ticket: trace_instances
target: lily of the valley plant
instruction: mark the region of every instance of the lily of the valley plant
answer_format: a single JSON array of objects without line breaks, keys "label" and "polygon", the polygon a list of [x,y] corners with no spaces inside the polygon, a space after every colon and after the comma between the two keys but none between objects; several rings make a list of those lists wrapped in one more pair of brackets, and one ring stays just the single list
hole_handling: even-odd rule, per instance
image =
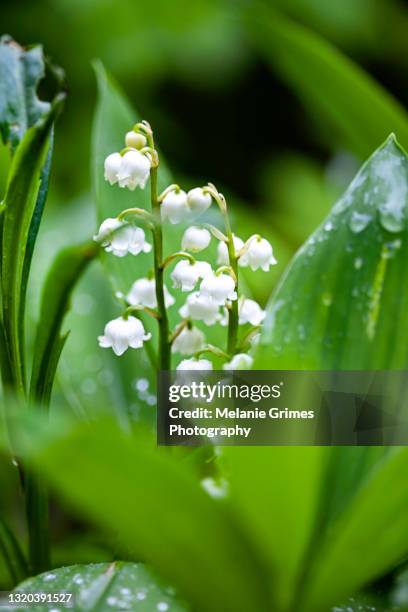
[{"label": "lily of the valley plant", "polygon": [[[125,135],[126,147],[120,152],[115,152],[106,157],[104,166],[105,178],[109,183],[132,191],[138,188],[144,189],[150,178],[151,210],[131,208],[122,211],[117,218],[105,219],[94,238],[109,253],[117,257],[153,252],[153,273],[146,278],[135,279],[126,296],[118,296],[125,305],[119,317],[107,323],[99,341],[100,347],[112,349],[116,355],[121,355],[129,348],[138,349],[151,339],[138,316],[143,310],[157,320],[159,331],[159,367],[163,370],[171,370],[171,353],[178,353],[186,358],[178,363],[177,369],[189,370],[211,370],[213,365],[203,354],[215,355],[223,359],[225,370],[250,368],[253,362],[250,351],[266,313],[254,300],[239,295],[239,267],[267,270],[276,263],[270,243],[259,235],[252,235],[245,241],[233,234],[225,198],[212,184],[192,189],[187,193],[174,183],[159,194],[157,190],[159,159],[150,125],[144,120]],[[163,234],[167,224],[178,224],[187,221],[191,223],[184,232],[181,242],[181,250],[167,255],[163,253]],[[185,304],[179,309],[180,321],[174,330],[170,331],[167,310],[175,304],[175,300],[165,283],[165,275],[169,269],[172,289],[187,293]],[[220,324],[228,327],[226,347],[215,346],[206,343],[205,333],[197,326],[197,322],[209,326]],[[207,223],[199,225],[199,218],[213,203],[220,209],[224,226],[222,230]],[[213,269],[209,262],[197,259],[196,254],[206,250],[212,239],[217,240],[217,268]],[[239,326],[245,326],[243,333],[239,333]]]}]

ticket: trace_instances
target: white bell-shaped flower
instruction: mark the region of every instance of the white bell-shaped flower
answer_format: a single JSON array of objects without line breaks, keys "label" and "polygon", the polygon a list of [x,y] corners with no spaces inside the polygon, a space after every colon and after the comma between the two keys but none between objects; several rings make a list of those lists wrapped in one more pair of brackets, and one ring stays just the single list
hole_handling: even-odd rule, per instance
[{"label": "white bell-shaped flower", "polygon": [[125,137],[125,142],[127,147],[134,148],[139,150],[143,148],[143,147],[147,145],[147,140],[146,138],[143,134],[135,132],[133,130],[128,132],[127,133]]},{"label": "white bell-shaped flower", "polygon": [[161,217],[163,222],[167,220],[172,224],[178,224],[186,220],[186,216],[189,214],[189,210],[186,191],[180,190],[178,191],[172,191],[167,194],[162,201],[160,209],[161,211]]},{"label": "white bell-shaped flower", "polygon": [[146,340],[150,340],[151,334],[146,332],[140,320],[130,315],[127,319],[120,317],[108,322],[104,330],[104,335],[98,337],[99,345],[104,348],[112,348],[115,354],[119,356],[123,354],[128,348],[141,348]]},{"label": "white bell-shaped flower", "polygon": [[193,263],[184,259],[178,262],[175,267],[170,276],[173,281],[173,287],[181,289],[183,291],[189,291],[193,290],[199,279],[202,279],[213,272],[209,263],[200,261]]},{"label": "white bell-shaped flower", "polygon": [[239,324],[243,325],[249,323],[254,326],[257,326],[261,324],[265,318],[265,312],[258,303],[254,300],[247,298],[243,298],[245,299],[240,299],[239,308]]},{"label": "white bell-shaped flower", "polygon": [[128,253],[137,255],[141,252],[147,253],[151,251],[151,245],[145,241],[145,234],[142,229],[121,221],[116,218],[107,218],[101,225],[98,232],[94,237],[95,241],[99,242],[106,252],[111,252],[114,256],[123,257]]},{"label": "white bell-shaped flower", "polygon": [[195,320],[203,321],[208,326],[214,325],[220,319],[219,309],[219,305],[214,302],[211,298],[198,292],[194,292],[188,296],[186,302],[179,310],[179,314],[184,318],[188,318]]},{"label": "white bell-shaped flower", "polygon": [[[142,278],[135,281],[126,297],[128,303],[133,306],[145,306],[151,308],[156,308],[157,306],[155,279]],[[167,309],[175,303],[175,299],[169,292],[166,286],[164,286],[165,305]]]},{"label": "white bell-shaped flower", "polygon": [[249,355],[245,353],[241,353],[234,355],[232,359],[228,362],[223,365],[223,370],[245,370],[251,368],[253,362],[253,358]]},{"label": "white bell-shaped flower", "polygon": [[205,359],[198,359],[193,358],[189,359],[185,359],[180,362],[176,369],[179,370],[213,370],[213,365],[209,360]]},{"label": "white bell-shaped flower", "polygon": [[130,150],[125,153],[122,158],[122,162],[118,172],[118,176],[119,186],[123,188],[127,187],[128,189],[132,191],[139,186],[143,190],[150,175],[151,163],[147,156],[144,155],[137,150]]},{"label": "white bell-shaped flower", "polygon": [[185,327],[175,339],[172,345],[172,352],[179,353],[183,355],[189,355],[193,354],[202,349],[205,343],[205,336],[202,331],[195,327],[190,328]]},{"label": "white bell-shaped flower", "polygon": [[[217,247],[217,262],[220,266],[223,265],[229,265],[229,257],[227,244],[224,241],[220,241]],[[243,240],[237,236],[233,235],[233,241],[236,253],[244,246]],[[238,259],[238,264],[240,261]]]},{"label": "white bell-shaped flower", "polygon": [[190,190],[187,195],[189,208],[194,215],[201,214],[211,206],[212,198],[210,194],[204,192],[202,188],[198,187]]},{"label": "white bell-shaped flower", "polygon": [[265,271],[269,271],[270,266],[276,264],[277,262],[273,255],[273,250],[271,244],[265,239],[255,235],[247,240],[247,250],[241,257],[239,261],[240,265],[244,267],[249,266],[254,271],[260,268]]},{"label": "white bell-shaped flower", "polygon": [[118,182],[118,175],[122,162],[122,156],[117,152],[111,154],[105,159],[104,166],[104,178],[112,185]]},{"label": "white bell-shaped flower", "polygon": [[237,299],[237,294],[235,290],[235,282],[231,276],[227,274],[215,274],[213,273],[206,276],[202,281],[200,285],[200,291],[201,295],[210,297],[215,304],[224,305],[228,301],[232,301]]},{"label": "white bell-shaped flower", "polygon": [[207,229],[194,226],[191,226],[185,230],[182,239],[182,249],[187,250],[193,252],[199,252],[207,248],[210,243],[211,239],[211,234]]}]

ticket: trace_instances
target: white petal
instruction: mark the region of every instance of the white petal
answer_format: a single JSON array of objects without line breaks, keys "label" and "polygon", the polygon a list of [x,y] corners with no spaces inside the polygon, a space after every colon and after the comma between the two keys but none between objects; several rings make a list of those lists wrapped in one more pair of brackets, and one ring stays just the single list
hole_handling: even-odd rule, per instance
[{"label": "white petal", "polygon": [[211,235],[208,229],[191,226],[185,230],[182,240],[182,250],[188,250],[194,252],[199,252],[207,248],[210,243],[211,239]]},{"label": "white petal", "polygon": [[240,353],[233,356],[233,358],[228,362],[224,364],[223,369],[226,370],[243,370],[251,368],[253,362],[253,358],[249,355],[244,353]]},{"label": "white petal", "polygon": [[211,206],[212,198],[210,194],[204,193],[202,188],[198,187],[193,189],[188,192],[188,204],[191,211],[195,214],[200,214],[206,210]]}]

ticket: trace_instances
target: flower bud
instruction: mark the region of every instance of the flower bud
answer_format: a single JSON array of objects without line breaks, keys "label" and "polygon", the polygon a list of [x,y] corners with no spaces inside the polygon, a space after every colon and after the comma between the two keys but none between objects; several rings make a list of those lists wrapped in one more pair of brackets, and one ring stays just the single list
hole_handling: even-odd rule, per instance
[{"label": "flower bud", "polygon": [[180,362],[176,369],[179,370],[212,370],[213,366],[211,362],[206,359],[198,359],[193,358],[189,359],[185,359]]},{"label": "flower bud", "polygon": [[188,261],[183,259],[177,263],[174,269],[170,275],[173,281],[173,287],[181,289],[183,291],[192,291],[199,279],[204,277],[212,272],[210,264],[206,262],[196,262],[192,264]]},{"label": "flower bud", "polygon": [[179,314],[184,318],[188,318],[195,320],[203,321],[208,326],[214,325],[220,319],[219,309],[219,305],[214,302],[211,298],[198,292],[194,292],[188,296],[186,302],[179,310]]},{"label": "flower bud", "polygon": [[[226,242],[220,241],[217,247],[217,264],[221,266],[222,265],[228,265],[230,264],[229,260],[228,249]],[[233,235],[233,241],[236,253],[244,246],[243,240],[237,236]],[[240,261],[238,259],[238,264]]]},{"label": "flower bud", "polygon": [[132,131],[127,132],[125,139],[125,143],[127,147],[134,148],[139,150],[147,145],[147,139],[143,134]]},{"label": "flower bud", "polygon": [[190,355],[195,353],[204,347],[205,340],[205,336],[202,331],[195,327],[190,329],[186,327],[180,333],[175,339],[172,345],[172,352],[179,353],[185,355]]},{"label": "flower bud", "polygon": [[118,173],[122,163],[122,156],[117,152],[111,154],[105,159],[104,166],[104,176],[105,180],[109,182],[112,185],[118,182]]},{"label": "flower bud", "polygon": [[104,335],[98,337],[99,345],[104,348],[112,348],[115,354],[119,356],[123,354],[128,348],[142,348],[143,342],[150,339],[151,334],[146,332],[140,320],[135,317],[129,316],[127,319],[120,317],[108,322],[104,330]]},{"label": "flower bud", "polygon": [[[137,306],[139,305],[151,308],[156,308],[157,304],[155,279],[142,278],[134,282],[126,298],[128,303],[133,306]],[[169,292],[166,286],[164,286],[164,290],[165,304],[166,308],[171,306],[175,303],[175,299]]]},{"label": "flower bud", "polygon": [[202,281],[200,285],[200,291],[201,295],[210,297],[215,304],[224,306],[227,301],[232,301],[237,299],[237,294],[235,290],[235,282],[232,277],[227,274],[215,274],[213,273],[206,276]]},{"label": "flower bud", "polygon": [[187,200],[187,194],[182,190],[178,191],[171,191],[165,196],[161,204],[161,217],[163,222],[167,220],[172,224],[177,224],[185,220],[189,212]]},{"label": "flower bud", "polygon": [[243,370],[250,369],[253,363],[253,359],[250,355],[243,353],[235,354],[232,359],[228,362],[224,364],[223,369],[226,370]]},{"label": "flower bud", "polygon": [[240,266],[249,266],[254,271],[260,268],[265,271],[269,271],[270,265],[275,265],[277,262],[273,255],[273,249],[269,242],[265,239],[255,235],[247,240],[246,245],[246,252],[240,257]]},{"label": "flower bud", "polygon": [[126,187],[132,191],[138,186],[143,190],[145,186],[150,174],[151,163],[148,157],[136,150],[132,150],[126,152],[123,156],[121,165],[118,172],[118,176],[119,186],[123,188]]},{"label": "flower bud", "polygon": [[248,298],[243,298],[245,299],[240,299],[239,307],[239,324],[243,325],[249,323],[254,326],[260,325],[263,321],[265,317],[265,312],[256,301]]},{"label": "flower bud", "polygon": [[187,250],[193,252],[198,252],[203,250],[208,247],[211,240],[211,234],[207,229],[201,228],[195,226],[191,226],[185,230],[182,240],[182,249]]},{"label": "flower bud", "polygon": [[212,199],[210,194],[204,192],[202,188],[198,187],[190,190],[187,195],[188,201],[188,205],[191,211],[195,215],[200,214],[206,210],[211,206]]},{"label": "flower bud", "polygon": [[94,237],[95,241],[100,243],[106,252],[112,252],[112,254],[119,257],[123,257],[129,253],[136,255],[142,252],[150,252],[151,246],[145,239],[145,234],[142,229],[131,225],[126,222],[121,221],[116,218],[107,218],[101,225],[98,232]]}]

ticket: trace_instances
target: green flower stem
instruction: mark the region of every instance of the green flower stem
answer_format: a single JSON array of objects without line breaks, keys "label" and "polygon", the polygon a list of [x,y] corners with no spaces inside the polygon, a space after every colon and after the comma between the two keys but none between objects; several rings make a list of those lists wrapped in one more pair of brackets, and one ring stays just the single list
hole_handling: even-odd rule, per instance
[{"label": "green flower stem", "polygon": [[0,516],[0,550],[2,553],[13,584],[13,586],[19,583],[29,575],[29,571],[23,554],[18,542],[13,533]]},{"label": "green flower stem", "polygon": [[26,510],[29,541],[29,555],[30,569],[33,574],[38,574],[50,569],[51,565],[50,552],[49,513],[49,498],[47,488],[41,477],[25,471],[24,485],[26,502]]},{"label": "green flower stem", "polygon": [[[238,261],[233,240],[233,235],[230,223],[226,201],[223,195],[219,193],[213,185],[209,184],[206,190],[213,198],[217,204],[220,210],[224,220],[225,231],[227,239],[227,245],[230,267],[235,277],[235,289],[238,295]],[[232,355],[235,354],[236,350],[238,330],[238,300],[234,300],[229,310],[227,352]]]},{"label": "green flower stem", "polygon": [[153,218],[151,214],[147,211],[143,209],[139,208],[130,208],[124,210],[119,214],[117,218],[121,221],[125,219],[126,216],[130,215],[139,217],[151,225],[153,220]]},{"label": "green flower stem", "polygon": [[191,325],[191,323],[189,319],[184,319],[176,328],[172,335],[171,333],[170,340],[170,344],[172,345],[173,343],[183,330],[187,327]]},{"label": "green flower stem", "polygon": [[219,348],[213,345],[209,344],[204,347],[195,353],[193,357],[198,358],[203,354],[208,353],[211,353],[228,361],[231,357],[226,352]]},{"label": "green flower stem", "polygon": [[192,255],[188,253],[183,251],[179,251],[172,254],[165,258],[161,265],[164,270],[174,259],[181,258],[188,260],[191,264],[197,263],[195,259]]},{"label": "green flower stem", "polygon": [[261,327],[262,326],[258,325],[252,328],[242,337],[240,342],[237,348],[238,351],[248,348],[254,336],[260,331]]},{"label": "green flower stem", "polygon": [[130,306],[128,307],[127,307],[123,315],[123,316],[126,320],[128,316],[133,314],[140,315],[141,312],[144,312],[148,314],[157,320],[161,318],[158,312],[157,311],[149,307],[145,306],[136,307],[138,306]]},{"label": "green flower stem", "polygon": [[[165,303],[164,288],[164,269],[162,264],[163,256],[163,241],[160,210],[160,203],[158,199],[157,178],[157,166],[153,164],[150,172],[151,192],[151,205],[152,211],[155,221],[153,231],[154,261],[155,287],[157,304],[159,315],[158,321],[159,329],[159,370],[171,370],[171,345],[169,339],[169,325]],[[152,134],[148,132],[147,137],[149,145],[154,150],[154,142]]]}]

